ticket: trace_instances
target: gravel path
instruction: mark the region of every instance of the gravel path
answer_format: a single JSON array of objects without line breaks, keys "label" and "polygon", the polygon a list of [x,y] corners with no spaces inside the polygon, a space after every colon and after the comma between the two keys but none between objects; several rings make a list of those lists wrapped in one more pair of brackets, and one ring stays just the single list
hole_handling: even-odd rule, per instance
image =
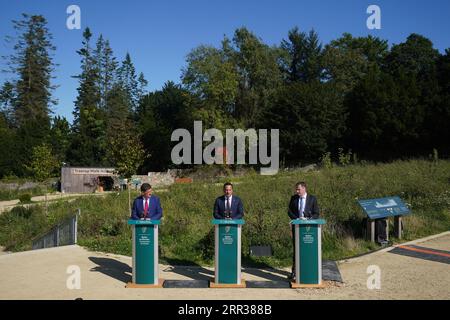
[{"label": "gravel path", "polygon": [[[86,251],[83,247],[71,246],[0,255],[0,299],[74,299],[78,297],[85,299],[225,299],[236,300],[259,299],[450,299],[450,265],[443,263],[430,261],[389,253],[387,249],[363,256],[339,262],[339,267],[344,283],[327,283],[326,289],[166,289],[125,289],[125,283],[131,279],[131,258],[123,256]],[[160,277],[166,279],[191,279],[190,276],[193,272],[199,278],[207,279],[214,274],[211,268],[196,268],[160,265]],[[243,277],[247,280],[279,280],[286,275],[288,270],[263,270],[249,269],[243,271]],[[412,242],[421,246],[442,250],[450,251],[450,232],[446,232],[432,239],[428,238]],[[66,269],[71,265],[79,266],[81,273],[81,289],[68,290],[66,283],[69,276]],[[368,266],[378,266],[381,271],[381,289],[367,289]]]}]

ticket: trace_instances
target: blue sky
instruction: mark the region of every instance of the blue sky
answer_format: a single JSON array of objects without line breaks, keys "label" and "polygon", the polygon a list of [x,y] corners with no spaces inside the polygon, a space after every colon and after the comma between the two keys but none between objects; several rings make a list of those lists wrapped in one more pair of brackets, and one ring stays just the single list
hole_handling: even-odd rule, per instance
[{"label": "blue sky", "polygon": [[[321,41],[325,44],[347,32],[357,36],[373,35],[386,39],[392,44],[403,42],[409,34],[415,32],[430,38],[441,52],[450,47],[450,0],[391,0],[387,1],[345,0],[338,1],[330,0],[315,1],[295,0],[224,1],[202,0],[179,1],[99,0],[82,1],[78,0],[0,0],[1,17],[0,22],[1,55],[7,54],[9,50],[4,41],[5,35],[14,35],[11,20],[20,18],[21,13],[41,14],[46,17],[57,48],[54,61],[59,64],[55,73],[54,84],[59,86],[54,93],[59,102],[53,109],[55,114],[64,116],[71,122],[74,103],[77,93],[77,80],[70,77],[79,73],[80,63],[76,52],[81,46],[82,32],[85,27],[89,27],[96,38],[100,33],[109,40],[116,56],[120,61],[129,52],[138,72],[143,71],[149,83],[148,90],[160,89],[166,81],[180,82],[181,69],[185,64],[185,58],[189,51],[201,44],[218,46],[224,35],[231,37],[235,29],[244,26],[248,28],[269,45],[279,44],[282,39],[287,37],[288,30],[297,25],[302,31],[308,31],[313,27],[319,34]],[[367,17],[366,8],[372,4],[378,5],[381,9],[381,30],[369,30],[366,26]],[[69,30],[66,26],[67,17],[66,8],[72,4],[78,5],[81,10],[81,30]],[[11,75],[0,73],[0,84]],[[4,69],[4,60],[0,64]]]}]

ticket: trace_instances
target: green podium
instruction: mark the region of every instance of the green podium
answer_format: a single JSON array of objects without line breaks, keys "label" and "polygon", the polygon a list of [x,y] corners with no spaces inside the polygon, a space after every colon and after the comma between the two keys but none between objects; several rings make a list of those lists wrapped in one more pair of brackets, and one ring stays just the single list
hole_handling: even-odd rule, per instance
[{"label": "green podium", "polygon": [[325,223],[325,219],[317,219],[305,220],[298,219],[290,221],[295,228],[295,274],[296,272],[295,282],[291,282],[291,288],[302,288],[313,287],[317,288],[324,287],[322,280],[322,260],[321,237],[322,227]]},{"label": "green podium", "polygon": [[128,223],[132,228],[132,282],[127,284],[126,288],[161,288],[164,281],[159,278],[158,249],[158,227],[160,223],[160,220],[135,220],[129,219]]},{"label": "green podium", "polygon": [[214,282],[210,282],[210,288],[245,288],[245,281],[241,279],[241,227],[245,222],[241,219],[231,220],[233,219],[213,219],[212,222],[215,228],[215,277]]}]

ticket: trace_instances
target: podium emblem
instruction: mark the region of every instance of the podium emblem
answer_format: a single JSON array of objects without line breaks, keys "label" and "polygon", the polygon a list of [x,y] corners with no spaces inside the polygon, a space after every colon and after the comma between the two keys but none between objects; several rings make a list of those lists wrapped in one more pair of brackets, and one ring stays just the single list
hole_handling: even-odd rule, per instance
[{"label": "podium emblem", "polygon": [[229,232],[231,228],[230,226],[226,226],[225,228],[225,232],[228,233],[229,233]]}]

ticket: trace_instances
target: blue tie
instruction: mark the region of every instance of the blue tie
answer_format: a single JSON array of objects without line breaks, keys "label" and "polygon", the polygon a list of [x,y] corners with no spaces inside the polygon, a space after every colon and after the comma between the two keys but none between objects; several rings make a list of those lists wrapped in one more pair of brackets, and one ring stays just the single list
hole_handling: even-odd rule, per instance
[{"label": "blue tie", "polygon": [[303,199],[304,198],[300,197],[299,208],[299,217],[303,217],[303,211],[302,213],[303,203]]}]

